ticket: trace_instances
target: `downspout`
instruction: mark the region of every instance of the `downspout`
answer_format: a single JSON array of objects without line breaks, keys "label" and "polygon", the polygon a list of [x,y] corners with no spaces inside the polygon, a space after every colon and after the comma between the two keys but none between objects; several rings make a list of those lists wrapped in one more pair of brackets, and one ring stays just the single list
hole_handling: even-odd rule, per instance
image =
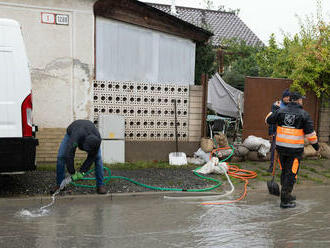
[{"label": "downspout", "polygon": [[177,16],[176,8],[175,1],[176,0],[172,0],[171,7],[171,13],[170,11],[171,15]]}]

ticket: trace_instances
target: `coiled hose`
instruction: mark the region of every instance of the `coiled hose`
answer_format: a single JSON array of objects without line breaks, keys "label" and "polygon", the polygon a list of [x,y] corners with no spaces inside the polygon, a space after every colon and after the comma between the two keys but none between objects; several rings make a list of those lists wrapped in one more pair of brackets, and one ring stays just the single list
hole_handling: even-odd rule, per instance
[{"label": "coiled hose", "polygon": [[[103,168],[108,172],[109,176],[105,177],[104,178],[104,184],[108,183],[111,179],[120,179],[125,180],[140,186],[143,187],[150,189],[164,191],[176,191],[197,192],[201,192],[210,191],[217,188],[223,184],[220,180],[208,177],[203,176],[196,172],[197,170],[201,168],[201,167],[196,168],[193,172],[195,175],[202,179],[204,179],[218,183],[216,185],[202,189],[191,189],[175,188],[171,188],[157,187],[144,184],[123,176],[113,176],[112,177],[110,168],[106,167]],[[71,184],[78,187],[90,188],[94,188],[97,186],[93,185],[87,185],[74,182],[71,182]],[[225,159],[219,162],[223,162],[227,160],[232,156],[234,152],[234,148],[230,144],[230,146],[232,150],[230,155]],[[96,178],[92,177],[85,177],[81,180],[96,180]],[[94,171],[94,169],[91,169],[85,174],[88,175]]]}]

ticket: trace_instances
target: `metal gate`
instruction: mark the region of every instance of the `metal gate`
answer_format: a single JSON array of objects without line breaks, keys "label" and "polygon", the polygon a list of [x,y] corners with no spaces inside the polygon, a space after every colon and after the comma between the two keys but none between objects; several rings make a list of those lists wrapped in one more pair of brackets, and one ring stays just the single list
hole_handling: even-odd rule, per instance
[{"label": "metal gate", "polygon": [[[286,79],[269,78],[251,77],[246,77],[245,81],[244,100],[244,114],[243,139],[251,135],[268,139],[268,126],[265,122],[265,117],[271,110],[271,106],[276,100],[281,100],[283,91],[291,86],[292,80]],[[309,113],[314,122],[314,129],[317,130],[318,122],[319,102],[315,94],[311,92],[308,92],[303,102],[304,109]]]}]

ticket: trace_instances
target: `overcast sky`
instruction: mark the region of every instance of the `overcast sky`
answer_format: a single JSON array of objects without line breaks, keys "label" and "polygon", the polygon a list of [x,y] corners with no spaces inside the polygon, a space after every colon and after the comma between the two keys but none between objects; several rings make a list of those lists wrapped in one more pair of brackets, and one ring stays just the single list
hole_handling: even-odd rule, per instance
[{"label": "overcast sky", "polygon": [[[286,33],[294,34],[299,32],[299,22],[295,15],[297,15],[304,20],[306,16],[316,15],[317,5],[315,0],[234,0],[213,0],[213,6],[216,10],[221,4],[227,9],[240,9],[239,16],[244,23],[267,45],[271,33],[275,33],[277,40],[282,41],[282,30]],[[207,8],[206,0],[175,0],[175,4],[178,6],[182,6],[200,8]],[[322,14],[324,19],[329,22],[330,20],[330,0],[321,0],[322,8]],[[172,0],[141,0],[139,1],[156,3],[171,4]]]}]

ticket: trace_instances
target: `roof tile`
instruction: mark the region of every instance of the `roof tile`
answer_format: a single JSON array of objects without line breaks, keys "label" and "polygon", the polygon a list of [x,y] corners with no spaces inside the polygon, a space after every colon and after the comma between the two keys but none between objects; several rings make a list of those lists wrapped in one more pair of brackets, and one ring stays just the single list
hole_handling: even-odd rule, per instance
[{"label": "roof tile", "polygon": [[[202,28],[207,29],[215,34],[212,38],[212,45],[218,46],[222,43],[224,39],[236,38],[240,40],[244,40],[249,45],[255,46],[256,45],[263,45],[263,43],[247,26],[235,13],[220,11],[184,7],[176,6],[177,17],[185,21],[195,25]],[[171,5],[148,3],[153,7],[165,12],[171,14]]]}]

